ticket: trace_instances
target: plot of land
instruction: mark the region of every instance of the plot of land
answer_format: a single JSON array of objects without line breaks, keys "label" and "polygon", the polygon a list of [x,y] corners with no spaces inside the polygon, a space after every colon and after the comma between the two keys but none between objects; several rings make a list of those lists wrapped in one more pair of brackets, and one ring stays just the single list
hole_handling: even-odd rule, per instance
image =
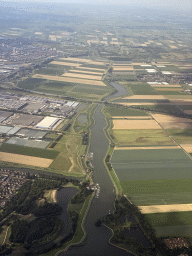
[{"label": "plot of land", "polygon": [[113,120],[113,125],[114,123],[113,129],[138,129],[139,126],[139,129],[161,129],[161,128],[158,123],[154,120]]},{"label": "plot of land", "polygon": [[[115,170],[118,177],[120,181],[131,181],[163,180],[175,178],[176,179],[186,179],[191,177],[192,159],[181,149],[139,149],[137,150],[115,150],[111,159],[112,165]],[[141,187],[135,187],[134,191],[141,189]],[[151,205],[154,203],[150,203]],[[162,203],[166,204],[165,202]]]},{"label": "plot of land", "polygon": [[54,161],[50,159],[41,158],[37,157],[27,156],[16,154],[1,152],[0,153],[0,161],[10,162],[15,163],[21,164],[34,166],[46,168],[47,167]]},{"label": "plot of land", "polygon": [[173,204],[171,205],[156,205],[144,206],[140,206],[139,208],[143,214],[155,213],[172,212],[183,212],[192,211],[192,204]]},{"label": "plot of land", "polygon": [[180,88],[182,86],[180,85],[176,85],[164,84],[158,85],[160,84],[151,84],[151,87],[158,87],[162,88],[166,87],[166,88],[168,87],[173,88],[171,87],[176,87]]},{"label": "plot of land", "polygon": [[153,99],[158,99],[156,100],[161,99],[167,99],[163,96],[161,95],[135,95],[131,96],[125,97],[122,99],[148,99],[146,100]]},{"label": "plot of land", "polygon": [[101,71],[99,72],[104,72],[105,69],[99,68],[83,67],[79,66],[81,67],[76,67],[77,69],[90,70],[94,72],[94,71],[98,72]]},{"label": "plot of land", "polygon": [[163,128],[166,129],[192,129],[192,119],[177,117],[168,115],[158,114],[152,114],[153,118],[159,123],[160,123]]},{"label": "plot of land", "polygon": [[102,86],[106,86],[102,81],[98,81],[92,80],[82,79],[66,77],[53,76],[37,74],[32,77],[36,78],[40,78],[49,80],[58,81],[73,83],[87,84],[94,85]]},{"label": "plot of land", "polygon": [[70,77],[74,78],[72,77],[77,78],[86,79],[97,80],[101,80],[102,78],[102,76],[87,75],[83,74],[78,74],[67,72],[69,73],[65,73],[61,76],[66,77]]},{"label": "plot of land", "polygon": [[131,119],[129,120],[134,119],[136,119],[143,120],[141,119],[148,120],[152,118],[149,116],[113,116],[113,119]]},{"label": "plot of land", "polygon": [[141,130],[137,128],[138,129],[128,130],[123,130],[119,129],[113,130],[113,136],[115,137],[115,141],[118,145],[122,145],[122,146],[126,145],[127,146],[154,145],[175,145],[175,142],[162,130],[154,130],[156,129],[151,130],[145,129]]},{"label": "plot of land", "polygon": [[53,61],[49,64],[57,65],[70,66],[75,66],[76,67],[80,66],[80,64],[74,63],[70,62],[72,63],[68,62],[54,61]]},{"label": "plot of land", "polygon": [[137,146],[139,147],[116,147],[113,149],[118,150],[132,150],[145,149],[143,150],[152,149],[177,149],[181,147],[177,146],[148,146],[144,147],[146,146],[141,147]]},{"label": "plot of land", "polygon": [[84,74],[84,73],[88,75],[98,75],[102,76],[102,73],[101,72],[91,71],[77,70],[70,70],[71,73],[79,73]]},{"label": "plot of land", "polygon": [[188,153],[192,153],[192,144],[180,144],[181,147]]},{"label": "plot of land", "polygon": [[133,71],[133,67],[131,66],[113,66],[113,71]]}]

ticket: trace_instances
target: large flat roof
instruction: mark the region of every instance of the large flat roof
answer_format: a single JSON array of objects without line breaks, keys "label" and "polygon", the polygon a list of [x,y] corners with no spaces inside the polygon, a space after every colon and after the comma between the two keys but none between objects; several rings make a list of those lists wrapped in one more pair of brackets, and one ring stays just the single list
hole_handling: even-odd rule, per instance
[{"label": "large flat roof", "polygon": [[59,118],[51,117],[45,117],[43,120],[36,125],[36,128],[49,129],[50,129],[60,120]]}]

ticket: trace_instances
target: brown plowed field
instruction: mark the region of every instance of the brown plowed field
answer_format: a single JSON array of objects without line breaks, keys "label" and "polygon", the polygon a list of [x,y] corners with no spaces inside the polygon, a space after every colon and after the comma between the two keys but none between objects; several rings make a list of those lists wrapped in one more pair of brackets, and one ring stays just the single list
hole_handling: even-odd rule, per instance
[{"label": "brown plowed field", "polygon": [[10,153],[0,152],[0,161],[10,162],[15,163],[21,164],[34,166],[46,168],[47,167],[54,161],[50,159],[48,159],[38,157],[28,156],[16,154]]}]

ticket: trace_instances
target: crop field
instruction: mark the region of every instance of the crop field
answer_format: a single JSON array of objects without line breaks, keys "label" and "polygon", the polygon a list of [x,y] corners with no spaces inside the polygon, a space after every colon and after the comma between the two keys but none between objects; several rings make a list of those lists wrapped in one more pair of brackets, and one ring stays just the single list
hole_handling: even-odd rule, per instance
[{"label": "crop field", "polygon": [[188,153],[192,153],[192,144],[180,144],[181,147]]},{"label": "crop field", "polygon": [[53,160],[49,159],[45,159],[45,158],[29,156],[16,154],[10,153],[0,152],[0,160],[2,161],[21,164],[27,165],[40,167],[44,168],[49,167]]},{"label": "crop field", "polygon": [[155,227],[160,227],[173,226],[192,225],[192,213],[191,211],[188,211],[184,212],[175,212],[161,213],[155,214],[157,213],[147,214],[145,216],[151,225]]},{"label": "crop field", "polygon": [[35,78],[27,78],[25,79],[20,82],[19,82],[18,86],[22,88],[31,90],[35,89],[44,84],[45,84],[46,80],[45,79]]},{"label": "crop field", "polygon": [[176,117],[167,115],[159,114],[152,114],[153,118],[165,129],[192,129],[192,121],[191,119]]},{"label": "crop field", "polygon": [[80,70],[69,70],[70,73],[75,73],[88,75],[101,76],[102,76],[103,73],[99,72],[90,71]]},{"label": "crop field", "polygon": [[180,144],[180,143],[183,144],[187,144],[192,143],[192,129],[167,129],[168,133],[172,136],[173,136],[175,141]]},{"label": "crop field", "polygon": [[37,74],[32,77],[34,78],[39,78],[55,81],[66,82],[73,83],[88,84],[93,85],[106,86],[102,81],[98,81],[85,79],[65,77],[55,76],[45,75]]},{"label": "crop field", "polygon": [[96,88],[92,88],[83,86],[84,87],[79,87],[75,86],[73,90],[70,91],[72,92],[81,93],[90,94],[103,95],[107,93],[108,92],[110,92],[106,90],[102,90],[101,87],[97,89]]},{"label": "crop field", "polygon": [[67,66],[72,66],[77,67],[81,65],[76,63],[71,62],[67,62],[57,61],[53,61],[49,63],[52,65]]},{"label": "crop field", "polygon": [[160,205],[156,205],[142,206],[139,207],[140,211],[144,214],[159,213],[177,212],[185,212],[192,211],[192,204],[172,204],[166,205],[168,204],[164,204]]},{"label": "crop field", "polygon": [[57,156],[59,152],[58,152],[55,150],[42,149],[36,148],[27,147],[16,145],[8,144],[4,144],[0,147],[0,151],[10,153],[16,153],[21,155],[25,155],[38,157],[42,158],[55,159]]},{"label": "crop field", "polygon": [[117,106],[118,107],[104,107],[104,111],[110,114],[110,116],[114,117],[115,115],[115,117],[122,116],[132,116],[130,117],[135,116],[149,116],[149,114],[148,114],[144,111],[131,109]]},{"label": "crop field", "polygon": [[134,95],[158,95],[158,92],[152,88],[149,84],[145,83],[137,82],[133,82],[129,83],[126,83],[128,84],[123,83],[126,88],[130,88],[132,91]]},{"label": "crop field", "polygon": [[176,84],[178,85],[174,84],[173,85],[167,84],[160,84],[162,85],[156,84],[152,84],[149,86],[153,87],[157,88],[155,87],[160,88],[178,88],[182,89],[181,86],[181,85]]},{"label": "crop field", "polygon": [[152,100],[162,100],[167,99],[163,96],[161,95],[132,95],[134,96],[129,96],[122,98],[124,99],[128,99],[133,100],[131,99],[136,100],[147,100],[145,99],[149,100],[147,99]]},{"label": "crop field", "polygon": [[137,129],[131,130],[124,130],[121,129],[117,130],[113,130],[113,133],[112,133],[115,138],[114,140],[118,145],[125,146],[130,146],[149,145],[175,145],[175,144],[171,138],[169,138],[167,134],[162,130],[141,130]]},{"label": "crop field", "polygon": [[138,129],[138,127],[143,130],[144,129],[161,129],[161,126],[154,120],[113,120],[113,130],[120,129],[130,129],[128,130],[134,129]]},{"label": "crop field", "polygon": [[[173,114],[171,113],[182,113],[182,111],[174,105],[170,103],[171,104],[162,104],[164,103],[158,104],[152,104],[151,102],[150,106],[148,103],[142,103],[142,106],[141,104],[137,104],[137,106],[143,108],[143,109],[152,110],[159,112],[169,113]],[[123,103],[126,104],[132,104],[130,103]]]},{"label": "crop field", "polygon": [[69,77],[76,78],[85,79],[98,80],[102,80],[102,76],[89,75],[83,74],[73,73],[67,72],[69,73],[65,73],[61,76],[64,77]]},{"label": "crop field", "polygon": [[37,74],[52,75],[59,76],[63,74],[64,70],[64,68],[60,68],[54,67],[56,68],[52,67],[45,67],[47,68],[42,68],[39,70],[35,71],[36,75]]},{"label": "crop field", "polygon": [[76,68],[78,71],[78,69],[81,70],[86,70],[94,72],[102,72],[103,73],[105,69],[104,67],[104,69],[98,68],[84,67],[81,66]]},{"label": "crop field", "polygon": [[133,150],[115,150],[112,157],[112,165],[120,181],[121,186],[123,190],[123,193],[127,195],[129,199],[137,205],[143,206],[152,205],[186,204],[191,204],[192,188],[192,182],[191,175],[192,161],[188,155],[181,149],[172,149],[164,147],[164,149],[154,149],[148,148]]}]

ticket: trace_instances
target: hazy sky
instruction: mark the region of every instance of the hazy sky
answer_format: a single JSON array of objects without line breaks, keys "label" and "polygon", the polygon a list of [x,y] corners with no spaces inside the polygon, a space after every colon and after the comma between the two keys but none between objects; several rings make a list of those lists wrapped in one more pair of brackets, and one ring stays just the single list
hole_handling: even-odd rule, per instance
[{"label": "hazy sky", "polygon": [[[48,3],[81,3],[86,4],[84,3],[91,4],[96,4],[100,5],[104,4],[119,5],[138,5],[148,7],[170,7],[177,10],[187,10],[191,8],[192,8],[192,0],[3,0],[5,1],[25,3],[29,2]],[[0,0],[1,3],[3,1],[1,0]]]}]

